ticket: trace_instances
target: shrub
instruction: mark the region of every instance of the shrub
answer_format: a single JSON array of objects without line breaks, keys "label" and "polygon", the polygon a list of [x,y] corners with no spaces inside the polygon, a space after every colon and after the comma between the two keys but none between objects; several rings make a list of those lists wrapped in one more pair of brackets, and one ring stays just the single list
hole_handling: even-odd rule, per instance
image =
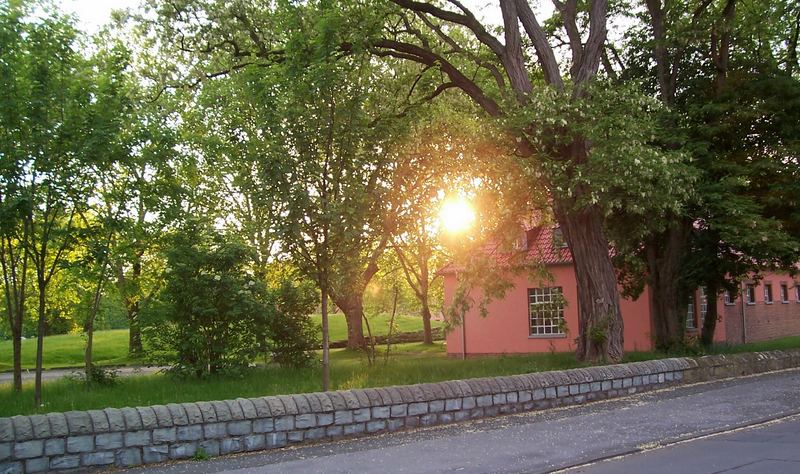
[{"label": "shrub", "polygon": [[268,328],[267,347],[273,361],[285,366],[296,367],[304,367],[310,365],[315,357],[314,349],[318,344],[318,328],[310,316],[316,306],[317,294],[312,284],[306,281],[302,281],[295,283],[288,279],[284,278],[271,291],[272,307],[273,313],[268,320]]}]

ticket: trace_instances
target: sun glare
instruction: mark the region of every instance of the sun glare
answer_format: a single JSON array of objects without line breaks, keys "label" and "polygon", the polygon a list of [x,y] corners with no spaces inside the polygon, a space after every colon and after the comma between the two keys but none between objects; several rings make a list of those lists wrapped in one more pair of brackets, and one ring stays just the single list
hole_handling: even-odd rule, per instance
[{"label": "sun glare", "polygon": [[470,204],[464,198],[457,198],[445,201],[442,206],[440,213],[440,218],[441,224],[446,232],[453,233],[459,233],[468,229],[475,222],[475,214]]}]

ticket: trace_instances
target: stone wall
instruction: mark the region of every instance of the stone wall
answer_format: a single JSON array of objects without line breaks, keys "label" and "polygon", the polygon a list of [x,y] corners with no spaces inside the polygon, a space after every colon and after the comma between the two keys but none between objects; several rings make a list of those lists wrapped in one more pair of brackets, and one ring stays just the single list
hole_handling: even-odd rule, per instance
[{"label": "stone wall", "polygon": [[162,405],[147,407],[80,411],[0,418],[0,473],[34,472],[68,469],[86,470],[111,466],[126,467],[192,457],[202,454],[208,456],[276,448],[296,443],[355,436],[456,422],[471,419],[582,403],[621,396],[668,386],[791,368],[800,366],[800,351],[775,351],[737,355],[679,358],[503,377],[473,379],[416,385],[230,400]]}]

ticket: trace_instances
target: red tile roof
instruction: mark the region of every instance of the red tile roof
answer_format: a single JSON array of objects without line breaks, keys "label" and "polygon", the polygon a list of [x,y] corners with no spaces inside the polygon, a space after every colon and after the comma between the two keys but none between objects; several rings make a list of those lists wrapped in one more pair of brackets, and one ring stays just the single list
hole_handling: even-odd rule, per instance
[{"label": "red tile roof", "polygon": [[[503,251],[500,244],[489,244],[480,249],[485,255],[494,257],[500,265],[523,265],[537,264],[552,265],[571,264],[573,260],[569,248],[565,246],[556,246],[554,239],[554,228],[547,226],[538,226],[525,231],[527,249],[520,248],[512,251]],[[440,269],[437,273],[442,275],[453,273],[462,269],[462,266],[451,262]]]}]

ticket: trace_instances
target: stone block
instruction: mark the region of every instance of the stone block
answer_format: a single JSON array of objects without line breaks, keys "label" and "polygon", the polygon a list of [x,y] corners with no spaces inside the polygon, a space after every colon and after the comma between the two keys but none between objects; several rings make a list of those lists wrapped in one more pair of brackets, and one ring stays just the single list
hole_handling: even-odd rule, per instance
[{"label": "stone block", "polygon": [[469,411],[467,410],[458,410],[460,411],[453,412],[454,420],[457,421],[464,421],[468,419],[469,419]]},{"label": "stone block", "polygon": [[96,449],[101,451],[108,450],[113,450],[124,446],[123,433],[119,432],[109,433],[100,434],[96,435],[95,439],[95,443]]},{"label": "stone block", "polygon": [[353,410],[353,420],[356,422],[365,422],[371,419],[371,408],[360,408],[362,409]]},{"label": "stone block", "polygon": [[276,431],[289,431],[294,429],[294,416],[290,415],[285,416],[281,416],[274,419],[274,426]]},{"label": "stone block", "polygon": [[476,403],[478,407],[482,407],[491,406],[493,401],[493,396],[491,395],[482,395],[476,398]]},{"label": "stone block", "polygon": [[305,437],[306,440],[318,440],[324,438],[326,435],[326,431],[324,427],[317,427],[306,430]]},{"label": "stone block", "polygon": [[92,422],[93,429],[93,433],[99,433],[108,432],[110,429],[109,421],[104,411],[100,410],[90,410],[86,413],[88,413],[90,418]]},{"label": "stone block", "polygon": [[66,447],[68,453],[81,453],[93,451],[95,449],[94,444],[94,437],[90,435],[84,435],[82,436],[71,436],[66,439]]},{"label": "stone block", "polygon": [[216,414],[216,420],[221,422],[228,421],[232,420],[232,416],[230,408],[224,401],[212,401],[211,404]]},{"label": "stone block", "polygon": [[228,406],[231,416],[231,420],[241,420],[245,419],[244,412],[242,408],[237,400],[226,400],[224,403]]},{"label": "stone block", "polygon": [[[50,463],[50,469],[55,470],[68,469],[72,469],[76,468],[80,466],[80,455],[67,455],[65,456],[58,456],[51,458]],[[0,472],[2,472],[1,468]]]},{"label": "stone block", "polygon": [[218,438],[222,438],[227,435],[225,423],[211,423],[203,425],[204,433],[204,438],[209,439]]},{"label": "stone block", "polygon": [[338,392],[329,392],[325,393],[317,393],[307,396],[310,398],[316,399],[321,405],[321,411],[330,412],[337,410],[343,410],[348,408],[347,403],[342,394]]},{"label": "stone block", "polygon": [[237,401],[242,410],[243,415],[245,419],[249,419],[251,420],[256,418],[259,416],[255,407],[254,403],[248,399],[243,398],[239,398]]},{"label": "stone block", "polygon": [[201,450],[207,455],[212,457],[220,455],[220,445],[219,440],[206,440],[199,443],[198,447],[198,451]]},{"label": "stone block", "polygon": [[82,461],[85,466],[96,466],[113,464],[115,461],[115,456],[113,451],[104,451],[102,452],[96,452],[86,453],[82,454]]},{"label": "stone block", "polygon": [[28,440],[33,438],[33,430],[31,422],[29,416],[24,416],[18,415],[11,418],[13,426],[14,432],[14,439],[17,441],[21,441]]},{"label": "stone block", "polygon": [[64,414],[67,418],[67,425],[69,428],[69,434],[73,435],[80,434],[87,434],[92,432],[92,420],[88,413],[84,411],[69,411]]},{"label": "stone block", "polygon": [[601,382],[601,390],[603,391],[607,391],[611,389],[612,387],[612,382],[609,380],[605,380]]},{"label": "stone block", "polygon": [[293,398],[289,395],[282,395],[277,397],[284,407],[285,413],[288,415],[295,415],[299,413],[297,406]]},{"label": "stone block", "polygon": [[227,424],[227,430],[229,435],[236,436],[247,435],[252,433],[252,422],[248,420],[244,420],[240,421],[232,421]]},{"label": "stone block", "polygon": [[593,392],[597,392],[601,390],[601,382],[597,381],[590,383],[590,390]]},{"label": "stone block", "polygon": [[173,427],[172,415],[167,407],[163,405],[156,405],[152,407],[155,414],[157,422],[157,426],[163,428]]},{"label": "stone block", "polygon": [[197,402],[196,405],[202,415],[203,421],[205,423],[211,423],[217,421],[217,414],[210,402]]},{"label": "stone block", "polygon": [[224,438],[220,440],[220,454],[226,454],[240,452],[244,450],[244,445],[242,439],[238,437],[231,438]]},{"label": "stone block", "polygon": [[512,404],[517,403],[519,399],[519,395],[518,392],[510,392],[506,394],[507,403]]},{"label": "stone block", "polygon": [[467,396],[463,398],[462,403],[462,408],[465,409],[470,409],[475,408],[476,404],[476,400],[474,396]]},{"label": "stone block", "polygon": [[390,417],[403,417],[407,416],[408,406],[407,404],[400,404],[391,406],[390,411]]},{"label": "stone block", "polygon": [[274,431],[274,420],[271,418],[261,418],[253,421],[252,429],[254,433],[266,433]]},{"label": "stone block", "polygon": [[[122,431],[126,430],[125,420],[122,413],[119,409],[113,408],[108,408],[104,410],[104,411],[109,424],[110,431]],[[51,428],[52,426],[52,418],[51,420]]]},{"label": "stone block", "polygon": [[150,431],[144,430],[128,432],[124,433],[124,441],[126,447],[131,447],[144,446],[150,444]]},{"label": "stone block", "polygon": [[285,432],[273,432],[265,435],[267,447],[272,448],[284,447],[287,443],[287,437]]},{"label": "stone block", "polygon": [[674,372],[668,372],[664,374],[665,376],[665,380],[670,382],[674,380]]},{"label": "stone block", "polygon": [[169,459],[169,445],[160,445],[158,446],[146,446],[142,448],[143,457],[143,461],[145,464],[162,462]]},{"label": "stone block", "polygon": [[620,379],[614,379],[612,382],[612,389],[617,390],[622,388],[622,380]]},{"label": "stone block", "polygon": [[343,432],[343,427],[340,425],[335,425],[331,426],[328,426],[326,430],[327,436],[337,438],[342,436],[344,431]]},{"label": "stone block", "polygon": [[169,457],[174,460],[177,459],[184,459],[194,457],[197,451],[197,443],[178,443],[170,445]]},{"label": "stone block", "polygon": [[295,429],[304,429],[316,426],[316,416],[313,414],[301,414],[295,416]]},{"label": "stone block", "polygon": [[[46,415],[50,424],[50,428],[51,436],[67,436],[69,433],[68,425],[67,424],[65,415],[62,413],[51,413]],[[0,420],[0,440],[2,440],[2,420]]]},{"label": "stone block", "polygon": [[346,408],[351,409],[356,409],[360,408],[360,404],[358,399],[352,391],[341,391],[336,393],[342,394],[341,395],[344,400],[346,404]]},{"label": "stone block", "polygon": [[[312,408],[307,397],[301,394],[292,395],[294,402],[297,407],[299,414],[307,414],[312,412]],[[315,404],[319,405],[319,401],[315,400]],[[313,411],[321,411],[321,407],[316,410]]]},{"label": "stone block", "polygon": [[334,416],[335,424],[340,425],[353,423],[353,413],[347,409],[342,411],[335,411]]},{"label": "stone block", "polygon": [[385,420],[375,420],[367,423],[366,427],[367,433],[372,433],[384,430],[386,429],[387,424]]},{"label": "stone block", "polygon": [[460,398],[454,398],[450,399],[445,400],[445,410],[448,411],[453,411],[460,410],[462,406],[462,399]]},{"label": "stone block", "polygon": [[440,412],[444,411],[445,404],[444,400],[434,400],[430,402],[429,403],[429,412],[433,413],[436,412]]},{"label": "stone block", "polygon": [[51,436],[49,423],[48,418],[44,415],[31,415],[29,418],[32,426],[33,432],[33,436],[38,439],[45,438]]},{"label": "stone block", "polygon": [[138,430],[142,429],[142,424],[141,419],[139,413],[136,409],[132,408],[123,408],[121,410],[126,426],[126,430]]},{"label": "stone block", "polygon": [[320,413],[318,414],[317,415],[317,425],[320,426],[325,426],[332,425],[334,422],[334,417],[333,413]]},{"label": "stone block", "polygon": [[582,394],[588,393],[591,391],[591,387],[589,383],[583,383],[579,385],[579,393]]},{"label": "stone block", "polygon": [[281,402],[277,397],[266,397],[265,399],[270,409],[272,415],[275,417],[283,415],[286,415],[286,411],[283,404]]},{"label": "stone block", "polygon": [[257,416],[262,418],[271,417],[272,413],[269,406],[264,398],[252,398],[248,400],[250,400],[253,404],[256,410]]},{"label": "stone block", "polygon": [[440,424],[452,423],[454,418],[451,412],[446,412],[448,413],[442,413],[438,415],[438,420]]},{"label": "stone block", "polygon": [[192,441],[199,440],[203,438],[203,425],[190,425],[188,426],[181,426],[177,427],[176,432],[176,439],[179,441]]},{"label": "stone block", "polygon": [[116,451],[116,465],[122,467],[128,467],[137,466],[142,464],[142,459],[141,450],[138,448],[127,448]]},{"label": "stone block", "polygon": [[632,385],[635,386],[639,386],[643,385],[643,377],[641,376],[634,376]]},{"label": "stone block", "polygon": [[24,471],[24,466],[22,462],[10,462],[8,463],[0,463],[0,474],[22,474]]},{"label": "stone block", "polygon": [[196,403],[184,403],[180,405],[186,413],[187,419],[188,424],[199,424],[204,422],[203,414],[200,409]]},{"label": "stone block", "polygon": [[152,435],[152,443],[157,444],[168,443],[176,441],[176,428],[172,427],[173,428],[161,428],[153,430]]},{"label": "stone block", "polygon": [[404,419],[402,418],[392,418],[394,419],[389,419],[387,422],[387,429],[390,431],[396,431],[404,428],[405,424]]},{"label": "stone block", "polygon": [[344,435],[356,435],[364,433],[366,429],[365,423],[356,423],[348,425],[344,425]]},{"label": "stone block", "polygon": [[52,438],[44,440],[44,456],[57,456],[65,453],[67,448],[67,441],[63,438]]},{"label": "stone block", "polygon": [[500,393],[492,396],[492,404],[495,405],[502,405],[507,403],[507,397],[505,393]]},{"label": "stone block", "polygon": [[[658,379],[657,382],[660,383],[664,383],[666,379],[665,380],[665,375],[664,373],[660,373],[657,375]],[[734,375],[736,374],[731,374],[731,376]]]},{"label": "stone block", "polygon": [[304,431],[298,430],[294,430],[296,431],[291,431],[287,433],[287,439],[289,443],[298,443],[303,441],[304,439]]},{"label": "stone block", "polygon": [[190,424],[186,413],[182,405],[178,404],[168,404],[167,407],[173,424],[177,426],[184,426]]},{"label": "stone block", "polygon": [[425,415],[420,416],[420,425],[423,426],[431,426],[436,424],[437,420],[437,415],[435,414],[429,414]]},{"label": "stone block", "polygon": [[[545,398],[550,399],[558,398],[557,397],[557,391],[555,387],[546,387],[544,390],[545,394]],[[535,396],[535,391],[534,394]]]},{"label": "stone block", "polygon": [[[7,443],[3,442],[5,443],[0,443],[0,461],[5,461],[9,459],[10,459],[12,450],[12,444],[11,443]],[[61,454],[59,453],[53,453],[56,454]],[[62,442],[63,444],[63,439]]]},{"label": "stone block", "polygon": [[0,418],[0,442],[5,441],[12,441],[15,439],[12,420],[8,418]]},{"label": "stone block", "polygon": [[372,419],[384,419],[389,418],[390,414],[390,406],[378,406],[372,408]]},{"label": "stone block", "polygon": [[30,441],[18,442],[14,444],[13,452],[16,459],[27,459],[39,457],[44,454],[44,440],[32,440]]},{"label": "stone block", "polygon": [[49,469],[49,457],[40,457],[42,458],[29,459],[25,461],[25,472],[29,474],[32,473],[47,472]]},{"label": "stone block", "polygon": [[489,417],[496,416],[500,413],[499,406],[489,406],[484,408],[485,412],[485,416]]},{"label": "stone block", "polygon": [[408,404],[408,416],[414,416],[427,413],[428,411],[428,402],[417,402]]},{"label": "stone block", "polygon": [[265,449],[266,445],[266,438],[264,434],[254,434],[243,437],[244,449],[246,451],[253,451]]},{"label": "stone block", "polygon": [[143,429],[152,429],[158,427],[158,422],[153,408],[149,407],[138,407],[137,410],[141,418]]}]

